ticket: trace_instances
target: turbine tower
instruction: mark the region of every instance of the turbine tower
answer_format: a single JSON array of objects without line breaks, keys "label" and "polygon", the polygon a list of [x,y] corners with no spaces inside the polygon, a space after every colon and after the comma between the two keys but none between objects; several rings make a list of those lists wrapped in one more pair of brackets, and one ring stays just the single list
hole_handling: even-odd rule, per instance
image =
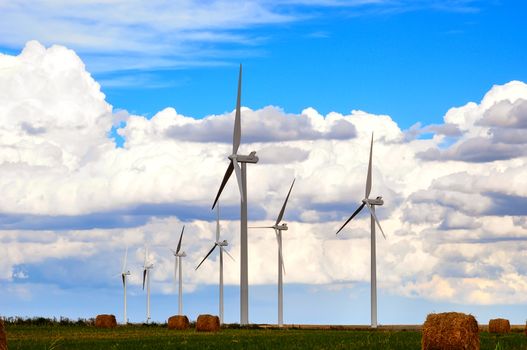
[{"label": "turbine tower", "polygon": [[[178,315],[182,315],[182,311],[183,307],[182,302],[182,265],[181,258],[186,257],[186,253],[183,251],[181,251],[182,236],[183,236],[185,226],[183,226],[180,236],[176,251],[172,249],[171,250],[173,253],[175,258],[174,273],[175,282],[179,280],[179,284],[178,303]],[[179,265],[179,271],[178,268],[178,263]],[[178,272],[179,274],[179,279],[178,278]]]},{"label": "turbine tower", "polygon": [[257,163],[259,159],[254,151],[247,155],[238,155],[237,153],[241,140],[241,94],[242,72],[242,67],[240,64],[238,87],[236,110],[233,137],[233,143],[232,154],[228,157],[229,161],[229,165],[226,171],[213,205],[213,210],[223,190],[233,171],[235,171],[241,200],[240,225],[241,223],[240,234],[240,325],[247,325],[249,322],[248,309],[248,253],[247,230],[247,178],[246,163]]},{"label": "turbine tower", "polygon": [[126,247],[122,268],[121,274],[124,293],[124,311],[123,324],[127,324],[128,320],[127,315],[127,276],[131,275],[129,270],[127,270],[127,263],[128,247]]},{"label": "turbine tower", "polygon": [[370,199],[369,197],[372,185],[372,159],[373,137],[373,132],[372,134],[368,168],[365,192],[365,197],[362,201],[362,203],[342,226],[337,232],[337,235],[365,206],[369,209],[371,218],[371,294],[371,328],[377,328],[377,296],[376,263],[376,241],[375,224],[377,224],[385,240],[386,237],[375,213],[375,206],[380,206],[385,203],[380,195],[374,199]]},{"label": "turbine tower", "polygon": [[282,246],[282,231],[289,229],[286,223],[280,224],[283,217],[288,200],[295,181],[294,179],[290,188],[282,207],[276,220],[274,226],[251,227],[254,228],[269,228],[274,229],[276,236],[278,247],[278,326],[281,327],[283,326],[283,281],[282,270],[285,274],[285,269],[283,261]]},{"label": "turbine tower", "polygon": [[143,291],[145,287],[145,283],[146,281],[147,289],[147,300],[146,323],[148,323],[150,319],[150,270],[153,269],[154,265],[153,264],[148,262],[148,249],[146,245],[145,248],[145,252],[143,268]]},{"label": "turbine tower", "polygon": [[228,244],[227,240],[220,241],[220,230],[219,215],[220,217],[219,209],[219,205],[216,206],[217,211],[216,230],[216,240],[213,247],[211,249],[196,268],[196,271],[218,246],[220,250],[219,255],[220,272],[219,273],[219,314],[220,324],[223,324],[224,312],[223,282],[223,251],[230,257],[234,260],[225,248]]}]

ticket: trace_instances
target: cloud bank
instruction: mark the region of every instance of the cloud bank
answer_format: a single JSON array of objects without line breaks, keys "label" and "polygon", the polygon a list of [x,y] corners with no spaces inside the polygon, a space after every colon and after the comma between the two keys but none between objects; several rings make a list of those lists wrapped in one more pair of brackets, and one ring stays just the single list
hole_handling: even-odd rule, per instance
[{"label": "cloud bank", "polygon": [[[293,177],[296,182],[285,217],[290,229],[284,233],[284,256],[288,283],[320,284],[369,282],[369,218],[361,216],[336,237],[334,233],[360,202],[363,195],[371,133],[374,132],[372,196],[383,195],[385,206],[377,209],[388,239],[378,239],[378,275],[380,288],[403,296],[477,304],[527,302],[526,254],[527,157],[525,153],[527,138],[521,138],[526,125],[527,84],[514,81],[491,88],[479,103],[473,102],[446,111],[443,124],[403,130],[388,116],[356,110],[346,114],[333,112],[323,116],[310,107],[297,116],[272,105],[258,110],[243,108],[241,153],[257,150],[261,163],[248,168],[250,220],[257,225],[270,223],[276,216]],[[209,209],[226,166],[232,138],[233,112],[196,119],[178,114],[174,107],[160,111],[151,118],[114,111],[76,53],[61,46],[46,48],[33,40],[18,56],[0,55],[0,238],[0,279],[17,283],[23,280],[64,286],[69,275],[80,285],[113,283],[113,272],[99,278],[97,260],[113,263],[117,272],[125,245],[131,247],[131,265],[141,265],[144,244],[150,245],[154,264],[154,292],[172,292],[172,257],[166,248],[175,245],[181,225],[187,224],[184,248],[189,256],[184,262],[186,271],[191,271],[210,247],[214,230],[214,214]],[[253,284],[275,283],[276,242],[271,231],[255,230],[250,232],[250,277]],[[238,193],[233,181],[227,185],[222,201],[222,233],[236,259],[239,250]],[[209,283],[217,267],[215,261],[206,263],[198,272],[187,275],[189,289]],[[226,263],[226,284],[239,283],[237,263]],[[123,148],[117,147],[108,135],[114,125],[125,141]],[[45,271],[61,262],[63,274]],[[139,285],[139,271],[133,271],[131,283]],[[419,137],[425,131],[431,138]]]}]

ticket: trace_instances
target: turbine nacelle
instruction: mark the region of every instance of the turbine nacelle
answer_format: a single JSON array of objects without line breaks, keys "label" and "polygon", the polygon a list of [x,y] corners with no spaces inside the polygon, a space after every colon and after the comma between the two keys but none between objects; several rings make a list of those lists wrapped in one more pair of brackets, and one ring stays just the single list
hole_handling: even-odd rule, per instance
[{"label": "turbine nacelle", "polygon": [[283,223],[280,225],[273,225],[273,228],[277,230],[283,231],[288,230],[288,228],[287,223]]},{"label": "turbine nacelle", "polygon": [[232,161],[233,160],[235,160],[241,163],[256,163],[260,160],[259,159],[256,155],[256,153],[257,152],[253,151],[248,155],[241,155],[233,154],[227,157]]},{"label": "turbine nacelle", "polygon": [[131,275],[130,271],[125,271],[127,272],[122,272],[122,274],[120,275],[125,276]]},{"label": "turbine nacelle", "polygon": [[184,252],[174,253],[174,256],[179,257],[185,257],[187,256],[185,252],[183,251]]},{"label": "turbine nacelle", "polygon": [[228,246],[228,244],[227,240],[222,240],[224,241],[218,241],[214,243],[217,245],[223,247]]},{"label": "turbine nacelle", "polygon": [[374,199],[366,198],[362,200],[362,203],[372,205],[382,206],[384,203],[384,202],[381,196],[379,196]]}]

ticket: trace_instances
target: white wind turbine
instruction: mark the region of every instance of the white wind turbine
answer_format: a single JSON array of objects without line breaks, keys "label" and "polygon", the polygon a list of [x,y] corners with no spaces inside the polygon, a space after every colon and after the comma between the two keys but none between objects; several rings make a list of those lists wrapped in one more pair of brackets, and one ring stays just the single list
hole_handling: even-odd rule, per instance
[{"label": "white wind turbine", "polygon": [[386,238],[379,221],[376,216],[375,211],[375,206],[380,206],[385,203],[380,195],[374,199],[370,199],[369,197],[372,185],[372,159],[373,137],[373,132],[372,134],[368,168],[365,192],[365,197],[362,201],[362,203],[342,226],[337,232],[337,235],[365,206],[369,209],[371,218],[371,294],[371,328],[377,328],[377,308],[376,263],[376,243],[375,224],[376,222],[384,238]]},{"label": "white wind turbine", "polygon": [[[242,68],[240,64],[238,87],[236,110],[233,137],[233,143],[232,154],[228,156],[229,164],[212,207],[214,208],[225,186],[233,171],[235,171],[236,176],[241,199],[240,226],[240,325],[246,325],[249,323],[248,308],[248,253],[247,230],[247,178],[246,163],[257,163],[259,159],[254,151],[247,155],[238,155],[237,153],[241,140],[241,94]],[[241,163],[241,169],[239,164],[237,163]]]},{"label": "white wind turbine", "polygon": [[289,229],[286,223],[280,224],[283,217],[288,200],[295,181],[294,179],[293,181],[275,223],[273,226],[253,227],[254,228],[269,228],[274,229],[276,236],[278,247],[278,326],[281,327],[283,326],[283,281],[282,270],[285,274],[285,269],[283,260],[282,247],[282,231]]},{"label": "white wind turbine", "polygon": [[128,247],[126,247],[122,268],[121,274],[124,293],[124,313],[123,324],[127,324],[128,320],[127,315],[127,276],[129,276],[131,271],[127,270],[127,263]]},{"label": "white wind turbine", "polygon": [[[183,226],[180,236],[178,244],[176,250],[170,249],[173,253],[175,258],[174,265],[174,274],[175,282],[179,280],[179,284],[178,303],[178,315],[182,315],[182,311],[183,307],[182,302],[182,265],[181,258],[186,257],[186,253],[183,251],[181,251],[182,236],[183,236],[185,226]],[[178,263],[179,265],[179,271],[178,268]],[[178,272],[179,274],[179,279],[178,278]]]},{"label": "white wind turbine", "polygon": [[219,205],[217,205],[216,238],[214,245],[211,249],[196,268],[196,271],[218,246],[219,248],[219,263],[220,267],[219,278],[219,315],[220,323],[223,324],[224,312],[224,308],[223,285],[223,252],[225,252],[230,258],[234,260],[234,259],[228,252],[225,248],[228,244],[227,240],[220,241],[220,230],[219,215],[220,217],[219,209]]},{"label": "white wind turbine", "polygon": [[150,270],[153,269],[154,265],[152,263],[148,262],[148,249],[146,245],[145,247],[145,251],[143,269],[143,291],[145,287],[145,283],[146,281],[147,289],[147,302],[146,323],[148,323],[150,319],[150,278],[151,278],[150,274]]}]

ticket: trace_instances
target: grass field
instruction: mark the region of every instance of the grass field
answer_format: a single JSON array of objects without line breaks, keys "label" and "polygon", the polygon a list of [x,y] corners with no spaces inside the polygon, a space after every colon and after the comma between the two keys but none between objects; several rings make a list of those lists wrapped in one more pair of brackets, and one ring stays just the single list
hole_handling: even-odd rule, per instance
[{"label": "grass field", "polygon": [[[369,349],[416,350],[420,349],[421,333],[416,331],[387,331],[383,330],[371,331],[346,330],[256,329],[224,329],[216,334],[197,333],[193,330],[185,331],[169,331],[165,326],[155,325],[145,326],[137,325],[121,326],[115,329],[98,329],[92,326],[80,325],[26,325],[6,324],[9,350],[89,349],[91,350],[104,349],[261,349]],[[482,350],[527,350],[527,337],[522,333],[511,333],[507,335],[498,336],[484,332],[480,334]]]}]

